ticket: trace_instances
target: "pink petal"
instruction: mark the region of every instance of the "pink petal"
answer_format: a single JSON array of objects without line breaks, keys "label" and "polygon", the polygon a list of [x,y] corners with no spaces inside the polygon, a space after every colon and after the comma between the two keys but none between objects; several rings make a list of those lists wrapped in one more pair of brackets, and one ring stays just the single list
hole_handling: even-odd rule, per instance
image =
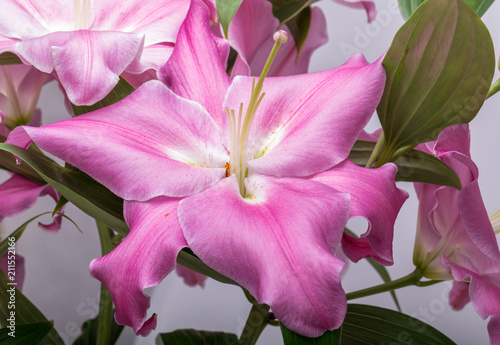
[{"label": "pink petal", "polygon": [[173,0],[151,1],[123,0],[117,1],[95,1],[95,19],[90,29],[102,31],[103,30],[109,30],[138,33],[145,36],[145,46],[165,42],[174,43],[181,25],[186,16],[190,4],[190,0]]},{"label": "pink petal", "polygon": [[6,37],[2,37],[0,34],[0,54],[6,52],[11,52],[16,53],[17,51],[15,47],[15,43],[16,44],[18,40],[14,39],[10,39]]},{"label": "pink petal", "polygon": [[351,197],[351,208],[350,217],[362,216],[368,220],[368,229],[360,238],[356,238],[344,232],[342,244],[344,252],[352,261],[356,262],[365,257],[370,256],[383,265],[389,265],[393,263],[392,250],[394,223],[401,207],[408,196],[406,192],[397,188],[395,184],[395,175],[398,168],[393,164],[387,164],[377,169],[366,169],[353,164],[349,159],[333,168],[313,176],[312,179],[326,184],[341,192],[349,193]]},{"label": "pink petal", "polygon": [[262,65],[264,65],[270,50],[268,46],[263,43],[272,41],[271,48],[274,43],[272,36],[279,26],[279,20],[273,15],[271,2],[264,0],[243,0],[229,27],[228,34],[229,44],[238,52],[238,57],[233,68],[232,75],[259,75],[261,71],[262,67],[259,69],[250,67],[255,55],[261,50],[265,56]]},{"label": "pink petal", "polygon": [[150,306],[150,297],[143,293],[143,289],[158,285],[175,267],[177,254],[182,248],[187,246],[183,236],[176,216],[178,199],[160,197],[144,202],[137,202],[125,201],[124,208],[125,219],[131,230],[121,244],[110,253],[103,257],[92,261],[90,265],[90,274],[103,283],[110,292],[116,309],[115,319],[119,324],[131,326],[138,335],[147,336],[156,326],[156,316],[154,315],[147,320],[147,311]]},{"label": "pink petal", "polygon": [[370,23],[375,19],[377,14],[374,1],[372,0],[333,0],[336,2],[345,6],[358,9],[363,9],[367,12],[368,22],[369,23]]},{"label": "pink petal", "polygon": [[340,276],[344,263],[332,254],[339,248],[342,233],[349,214],[349,198],[347,194],[339,193],[324,184],[304,179],[285,178],[279,179],[267,176],[250,176],[245,183],[250,197],[244,198],[240,196],[236,179],[233,175],[219,182],[211,188],[182,200],[179,205],[178,215],[180,223],[189,246],[206,264],[242,285],[260,302],[270,305],[274,314],[287,328],[306,336],[318,336],[328,329],[335,329],[342,323],[346,310],[346,299],[340,283]]},{"label": "pink petal", "polygon": [[[253,144],[253,150],[250,154],[254,157],[264,156],[248,162],[250,168],[259,173],[276,176],[305,176],[326,170],[346,159],[357,137],[372,115],[380,99],[385,84],[385,73],[380,60],[369,65],[362,55],[356,55],[341,67],[322,72],[286,77],[266,78],[263,89],[265,96],[257,111],[250,130],[249,143]],[[243,101],[245,112],[249,102],[253,78],[237,76],[229,88],[224,107],[236,110]]]},{"label": "pink petal", "polygon": [[26,148],[32,140],[42,149],[81,169],[124,199],[144,201],[160,195],[173,196],[184,196],[196,193],[215,183],[225,175],[224,165],[228,159],[228,154],[222,145],[220,135],[213,120],[200,105],[177,96],[159,81],[150,81],[142,86],[124,100],[102,109],[70,119],[37,128],[23,126],[12,130],[7,142]]},{"label": "pink petal", "polygon": [[[268,76],[283,76],[307,73],[311,56],[316,49],[325,44],[328,40],[326,26],[326,20],[320,8],[311,7],[311,24],[307,38],[297,59],[297,50],[290,32],[286,24],[279,29],[287,31],[289,35],[289,39],[287,43],[282,45],[269,71]],[[265,36],[262,41],[252,55],[248,54],[247,55],[239,54],[232,71],[232,75],[259,75],[263,68],[274,43],[272,36],[276,29],[274,26]],[[247,41],[242,41],[241,45],[246,48]],[[253,30],[251,30],[251,42],[257,38],[253,38]],[[236,23],[234,18],[232,23]]]},{"label": "pink petal", "polygon": [[27,39],[42,36],[55,31],[68,31],[73,30],[75,25],[73,4],[68,1],[63,5],[59,0],[29,1],[0,0],[0,7],[3,11],[0,11],[0,35],[12,38]]},{"label": "pink petal", "polygon": [[469,284],[458,281],[453,281],[453,286],[451,290],[450,289],[449,302],[454,310],[462,310],[466,304],[470,302],[469,291]]},{"label": "pink petal", "polygon": [[207,277],[204,275],[199,273],[180,265],[176,265],[176,272],[179,276],[183,278],[184,283],[190,286],[194,287],[198,285],[202,287],[204,287]]},{"label": "pink petal", "polygon": [[77,105],[91,105],[102,99],[112,90],[119,80],[119,75],[141,54],[143,43],[143,36],[136,34],[106,31],[100,32],[83,30],[68,32],[57,32],[40,37],[20,42],[16,45],[20,55],[28,62],[33,65],[42,72],[49,73],[54,69],[71,102]]},{"label": "pink petal", "polygon": [[470,158],[470,132],[468,124],[457,124],[444,128],[440,133],[438,139],[435,143],[433,150],[434,154],[438,156],[446,153],[451,151],[458,152]]},{"label": "pink petal", "polygon": [[185,21],[180,29],[176,44],[175,49],[167,63],[158,73],[159,79],[169,86],[174,92],[181,96],[200,103],[208,111],[220,128],[225,128],[226,118],[225,112],[221,106],[230,83],[224,67],[229,51],[229,46],[226,41],[213,35],[210,29],[210,15],[208,7],[201,1],[193,0]]},{"label": "pink petal", "polygon": [[491,344],[500,344],[500,287],[477,273],[460,266],[451,261],[444,257],[443,263],[450,266],[454,277],[458,281],[469,281],[469,295],[475,310],[484,319],[490,316],[491,317],[488,325],[488,329]]},{"label": "pink petal", "polygon": [[174,45],[167,43],[159,43],[157,44],[148,46],[143,49],[140,59],[135,60],[127,67],[126,71],[130,73],[139,74],[151,69],[156,71],[163,67],[168,60],[172,54],[174,49]]},{"label": "pink petal", "polygon": [[6,181],[0,184],[0,217],[10,217],[18,214],[33,206],[37,200],[39,196],[48,195],[52,196],[56,201],[58,197],[57,193],[50,185],[41,185],[26,178],[18,174],[15,174]]}]

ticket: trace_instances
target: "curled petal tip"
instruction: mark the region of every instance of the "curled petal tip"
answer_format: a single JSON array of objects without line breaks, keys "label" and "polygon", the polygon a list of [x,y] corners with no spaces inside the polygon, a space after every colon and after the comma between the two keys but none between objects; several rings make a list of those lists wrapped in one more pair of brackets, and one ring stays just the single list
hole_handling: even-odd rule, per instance
[{"label": "curled petal tip", "polygon": [[288,39],[288,34],[286,31],[282,30],[278,30],[278,31],[274,33],[273,38],[275,42],[286,43]]}]

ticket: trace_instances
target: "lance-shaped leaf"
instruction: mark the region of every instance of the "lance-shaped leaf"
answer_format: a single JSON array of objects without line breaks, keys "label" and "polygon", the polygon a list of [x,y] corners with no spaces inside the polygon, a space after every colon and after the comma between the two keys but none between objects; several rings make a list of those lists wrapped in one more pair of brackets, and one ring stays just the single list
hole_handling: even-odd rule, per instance
[{"label": "lance-shaped leaf", "polygon": [[236,12],[241,4],[242,0],[216,0],[217,13],[221,24],[226,38],[228,37],[228,29],[231,22]]},{"label": "lance-shaped leaf", "polygon": [[[82,333],[73,343],[73,345],[91,345],[96,344],[97,335],[98,329],[98,316],[93,319],[85,321],[82,327]],[[107,344],[111,345],[115,344],[119,337],[124,327],[124,326],[117,324],[113,317],[112,319],[109,343]]]},{"label": "lance-shaped leaf", "polygon": [[293,332],[286,328],[282,325],[280,325],[284,343],[284,345],[341,345],[341,338],[342,330],[341,328],[331,331],[327,331],[321,336],[314,338],[309,338],[298,334]]},{"label": "lance-shaped leaf", "polygon": [[203,345],[207,344],[216,345],[236,345],[238,339],[236,335],[222,332],[200,331],[192,329],[184,329],[182,330],[177,330],[173,332],[159,334],[156,340],[156,344],[161,345],[182,345],[186,344],[195,345]]},{"label": "lance-shaped leaf", "polygon": [[280,20],[280,25],[286,23],[298,15],[311,4],[318,0],[270,0],[273,5],[273,12],[274,16]]},{"label": "lance-shaped leaf", "polygon": [[[31,324],[42,322],[48,322],[45,316],[18,290],[14,286],[10,285],[9,279],[6,273],[0,270],[0,299],[3,303],[0,303],[0,327],[5,328],[10,317],[12,309],[9,309],[7,301],[10,301],[11,291],[15,291],[15,313],[16,335],[19,330],[17,326]],[[54,328],[51,328],[40,343],[44,345],[64,345],[64,343]],[[28,345],[33,343],[24,343]]]},{"label": "lance-shaped leaf", "polygon": [[[424,152],[412,149],[410,150],[393,161],[398,167],[398,171],[396,177],[396,181],[418,182],[434,184],[446,186],[451,186],[461,190],[460,181],[455,173],[444,162],[433,156]],[[357,141],[353,147],[349,157],[356,165],[364,167],[366,164],[375,146],[375,142],[363,141]]]},{"label": "lance-shaped leaf", "polygon": [[[399,8],[402,15],[405,20],[408,20],[409,18],[419,5],[426,0],[398,0]],[[481,17],[488,9],[495,0],[465,0],[477,14]]]},{"label": "lance-shaped leaf", "polygon": [[405,314],[384,308],[366,305],[356,304],[349,304],[345,320],[342,326],[342,345],[377,344],[415,344],[438,345],[453,345],[456,344],[443,334],[431,326],[419,320]]},{"label": "lance-shaped leaf", "polygon": [[15,332],[13,332],[8,328],[0,329],[0,344],[5,345],[24,345],[28,344],[33,345],[37,345],[41,343],[53,327],[53,323],[49,321],[40,322],[31,324],[20,325],[15,327]]},{"label": "lance-shaped leaf", "polygon": [[387,77],[384,93],[377,110],[384,131],[386,143],[385,154],[388,158],[401,148],[413,147],[420,143],[434,139],[443,128],[456,123],[467,123],[473,119],[483,104],[493,77],[495,61],[492,41],[488,31],[475,12],[462,0],[426,0],[397,33],[383,62]]},{"label": "lance-shaped leaf", "polygon": [[290,31],[291,32],[297,48],[297,59],[299,55],[303,45],[308,35],[309,30],[311,21],[311,11],[310,7],[306,7],[305,9],[301,11],[298,15],[293,18],[286,23]]}]

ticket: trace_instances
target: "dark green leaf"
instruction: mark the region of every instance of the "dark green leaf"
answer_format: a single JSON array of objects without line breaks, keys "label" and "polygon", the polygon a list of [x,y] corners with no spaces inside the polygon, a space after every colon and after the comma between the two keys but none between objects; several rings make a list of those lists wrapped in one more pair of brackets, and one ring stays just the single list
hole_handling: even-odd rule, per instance
[{"label": "dark green leaf", "polygon": [[238,285],[237,283],[214,270],[204,263],[197,257],[188,249],[184,249],[179,252],[177,259],[177,263],[185,267],[210,277],[220,282],[227,284]]},{"label": "dark green leaf", "polygon": [[73,111],[75,116],[90,112],[104,107],[115,103],[123,99],[129,95],[135,90],[133,86],[128,83],[124,78],[120,77],[120,79],[118,83],[115,87],[105,98],[98,102],[90,106],[78,106],[71,104]]},{"label": "dark green leaf", "polygon": [[281,330],[284,342],[285,345],[341,345],[342,328],[337,329],[332,331],[326,331],[322,336],[314,338],[309,338],[295,333],[289,330],[282,325],[280,325]]},{"label": "dark green leaf", "polygon": [[22,64],[22,62],[20,58],[17,55],[10,52],[5,52],[1,54],[0,55],[0,65],[9,65]]},{"label": "dark green leaf", "polygon": [[221,332],[201,331],[190,329],[184,329],[182,330],[177,330],[173,332],[159,334],[156,339],[156,345],[206,345],[208,344],[213,345],[236,345],[238,341],[237,335]]},{"label": "dark green leaf", "polygon": [[[418,182],[436,184],[438,185],[451,186],[461,190],[461,185],[460,181],[454,172],[447,165],[437,158],[424,152],[412,149],[397,158],[394,162],[398,167],[398,172],[396,175],[396,181]],[[376,143],[365,141],[357,141],[353,147],[349,157],[356,164],[363,167],[365,166]]]},{"label": "dark green leaf", "polygon": [[307,37],[309,30],[311,19],[311,11],[310,7],[306,7],[306,8],[293,18],[286,23],[294,39],[297,50],[297,58],[298,58],[303,45]]},{"label": "dark green leaf", "polygon": [[[422,3],[426,0],[398,0],[400,11],[404,19],[408,20],[411,15],[421,3]],[[488,9],[495,0],[465,0],[470,7],[481,17]]]},{"label": "dark green leaf", "polygon": [[[46,182],[39,176],[37,172],[28,165],[26,163],[16,164],[16,161],[13,155],[8,152],[2,151],[0,149],[0,168],[8,171],[22,175],[32,181],[36,182],[40,184],[46,184]],[[0,136],[0,143],[4,143],[7,138],[1,135]]]},{"label": "dark green leaf", "polygon": [[298,15],[302,11],[315,1],[311,0],[287,0],[283,1],[277,0],[279,1],[271,1],[273,4],[273,13],[275,17],[279,19],[281,25],[286,23]]},{"label": "dark green leaf", "polygon": [[454,345],[456,344],[439,331],[427,324],[419,320],[405,314],[384,308],[366,305],[354,304],[349,304],[346,317],[342,327],[342,345],[377,344],[389,344],[408,345],[412,344],[433,345]]},{"label": "dark green leaf", "polygon": [[[74,341],[73,345],[92,345],[96,344],[98,323],[98,317],[86,321],[82,326],[82,334]],[[112,318],[111,330],[110,334],[109,345],[115,344],[119,337],[124,327],[124,326],[117,324],[113,316]]]},{"label": "dark green leaf", "polygon": [[216,7],[218,16],[226,38],[228,37],[228,29],[231,22],[234,16],[242,2],[242,0],[216,0]]},{"label": "dark green leaf", "polygon": [[15,146],[7,144],[0,144],[0,150],[10,152],[18,157],[36,171],[45,181],[51,185],[62,195],[68,200],[83,211],[93,217],[101,221],[115,230],[123,234],[128,233],[128,228],[123,219],[123,200],[115,195],[106,188],[87,175],[78,170],[62,167],[45,157],[43,154],[32,151],[27,151]]},{"label": "dark green leaf", "polygon": [[384,131],[386,144],[382,155],[386,157],[403,148],[410,148],[420,143],[435,139],[443,128],[456,123],[467,123],[473,119],[483,104],[493,77],[495,60],[492,41],[487,29],[474,11],[462,0],[426,0],[397,33],[383,62],[387,77],[384,93],[377,110]]},{"label": "dark green leaf", "polygon": [[15,326],[14,333],[11,329],[7,328],[0,329],[0,344],[5,345],[37,345],[41,343],[47,335],[53,328],[53,323],[49,321],[20,325]]},{"label": "dark green leaf", "polygon": [[[48,321],[42,313],[22,294],[19,290],[15,289],[15,310],[9,308],[9,303],[11,299],[11,285],[9,285],[9,280],[6,273],[0,270],[0,301],[4,301],[0,305],[0,327],[4,328],[9,326],[6,322],[11,316],[11,312],[15,311],[16,334],[17,336],[17,326],[21,325],[30,324]],[[46,345],[64,345],[64,343],[53,327],[39,344]]]},{"label": "dark green leaf", "polygon": [[[373,267],[380,276],[384,282],[388,282],[392,281],[392,280],[388,271],[385,266],[383,266],[375,261],[373,258],[369,257],[365,258],[369,264]],[[394,302],[399,312],[400,310],[401,313],[401,308],[398,299],[394,290],[390,290],[392,291],[389,291]],[[347,228],[343,230],[354,237],[358,237],[354,232]]]}]

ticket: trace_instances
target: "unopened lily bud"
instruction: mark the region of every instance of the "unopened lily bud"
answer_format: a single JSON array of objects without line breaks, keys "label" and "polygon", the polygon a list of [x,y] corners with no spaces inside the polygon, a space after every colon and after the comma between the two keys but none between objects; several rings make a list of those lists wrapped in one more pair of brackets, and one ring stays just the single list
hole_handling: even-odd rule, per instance
[{"label": "unopened lily bud", "polygon": [[273,38],[276,42],[285,43],[287,42],[288,38],[288,34],[286,31],[282,30],[278,30],[278,31],[274,33]]}]

